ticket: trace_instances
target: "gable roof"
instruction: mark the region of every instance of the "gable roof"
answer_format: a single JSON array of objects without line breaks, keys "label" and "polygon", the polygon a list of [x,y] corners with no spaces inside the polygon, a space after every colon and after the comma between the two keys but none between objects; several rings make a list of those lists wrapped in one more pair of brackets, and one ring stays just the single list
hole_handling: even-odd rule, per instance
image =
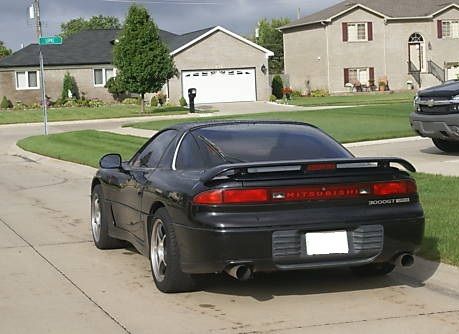
[{"label": "gable roof", "polygon": [[371,12],[388,20],[395,19],[423,19],[421,18],[429,19],[442,12],[452,7],[459,8],[459,0],[454,1],[442,0],[345,0],[333,6],[307,16],[299,20],[294,21],[280,28],[280,30],[324,22],[330,22],[336,17],[344,14],[357,8],[361,8]]},{"label": "gable roof", "polygon": [[216,32],[220,31],[229,35],[234,38],[239,40],[244,43],[249,45],[265,53],[269,57],[274,56],[273,52],[247,39],[224,28],[219,26],[210,29],[195,37],[194,39],[190,40],[171,52],[171,55],[175,55],[190,47],[195,44]]},{"label": "gable roof", "polygon": [[[121,30],[110,29],[102,30],[86,30],[73,35],[63,41],[63,45],[53,45],[43,46],[44,54],[44,62],[45,66],[96,65],[99,64],[111,64],[113,61],[113,44]],[[175,55],[218,30],[224,31],[232,36],[241,40],[269,54],[273,53],[221,27],[211,27],[179,35],[163,30],[159,30],[160,39],[168,46],[171,51],[171,55]],[[26,47],[0,60],[0,68],[23,67],[35,67],[39,66],[39,45],[35,44],[31,44]]]}]

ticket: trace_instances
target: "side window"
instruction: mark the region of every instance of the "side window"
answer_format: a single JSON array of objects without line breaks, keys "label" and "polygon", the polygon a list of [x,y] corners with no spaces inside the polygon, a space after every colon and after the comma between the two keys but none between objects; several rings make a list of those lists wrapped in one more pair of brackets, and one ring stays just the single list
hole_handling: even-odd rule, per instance
[{"label": "side window", "polygon": [[204,168],[205,163],[202,156],[198,145],[193,135],[189,134],[188,133],[182,142],[178,153],[175,167],[178,170],[201,169]]},{"label": "side window", "polygon": [[132,162],[132,167],[147,168],[156,168],[161,158],[168,147],[177,134],[176,130],[168,130],[163,132],[153,139],[142,151],[138,152]]}]

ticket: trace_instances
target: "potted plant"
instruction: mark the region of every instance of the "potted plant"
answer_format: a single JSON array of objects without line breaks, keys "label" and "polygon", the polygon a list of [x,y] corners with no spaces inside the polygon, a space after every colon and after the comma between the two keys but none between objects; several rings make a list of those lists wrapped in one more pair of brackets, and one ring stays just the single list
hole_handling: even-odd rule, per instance
[{"label": "potted plant", "polygon": [[381,79],[378,84],[379,86],[379,91],[385,91],[386,89],[387,84],[385,80]]},{"label": "potted plant", "polygon": [[354,86],[353,84],[349,82],[350,83],[346,83],[345,86],[346,87],[348,92],[353,92]]}]

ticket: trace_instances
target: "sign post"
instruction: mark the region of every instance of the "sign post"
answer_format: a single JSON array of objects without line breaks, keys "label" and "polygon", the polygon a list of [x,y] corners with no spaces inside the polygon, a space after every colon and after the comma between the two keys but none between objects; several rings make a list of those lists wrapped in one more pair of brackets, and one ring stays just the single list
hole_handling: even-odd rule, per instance
[{"label": "sign post", "polygon": [[41,87],[42,107],[44,119],[44,134],[48,136],[48,110],[47,112],[48,104],[48,100],[46,94],[45,79],[44,62],[44,58],[42,48],[42,46],[49,45],[62,45],[62,38],[59,36],[53,36],[51,37],[40,37],[39,39],[40,53],[39,51],[40,71]]}]

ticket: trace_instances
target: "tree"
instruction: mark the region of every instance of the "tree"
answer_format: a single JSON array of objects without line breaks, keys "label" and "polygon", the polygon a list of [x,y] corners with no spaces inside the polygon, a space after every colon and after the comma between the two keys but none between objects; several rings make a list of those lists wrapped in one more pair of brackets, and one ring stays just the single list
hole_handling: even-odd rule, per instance
[{"label": "tree", "polygon": [[278,75],[275,75],[272,82],[272,94],[278,99],[282,99],[284,94],[283,93],[283,82],[282,78]]},{"label": "tree", "polygon": [[287,24],[291,21],[287,18],[281,18],[279,19],[272,19],[270,22],[266,19],[262,19],[259,23],[258,27],[259,31],[259,37],[255,39],[258,44],[274,52],[274,57],[270,57],[269,64],[270,73],[275,74],[279,74],[283,73],[284,67],[284,57],[283,36],[282,32],[279,31],[278,28]]},{"label": "tree", "polygon": [[5,46],[3,41],[0,41],[0,59],[7,56],[11,55],[12,51],[11,49],[10,49]]},{"label": "tree", "polygon": [[61,34],[60,34],[63,38],[67,38],[74,34],[84,30],[97,29],[121,29],[121,23],[117,17],[100,15],[98,16],[94,16],[87,20],[83,18],[77,18],[61,24]]},{"label": "tree", "polygon": [[62,101],[66,101],[70,99],[69,95],[73,96],[72,97],[72,98],[79,99],[79,91],[75,78],[71,76],[69,72],[66,72],[66,73],[63,80],[63,86],[61,96]]},{"label": "tree", "polygon": [[125,21],[123,29],[119,37],[119,42],[115,44],[114,51],[114,64],[118,71],[118,75],[122,86],[127,92],[140,94],[141,98],[141,112],[144,112],[145,103],[144,98],[146,93],[160,91],[167,81],[175,75],[177,71],[168,48],[160,39],[158,28],[150,16],[145,8],[137,5],[131,5]]}]

